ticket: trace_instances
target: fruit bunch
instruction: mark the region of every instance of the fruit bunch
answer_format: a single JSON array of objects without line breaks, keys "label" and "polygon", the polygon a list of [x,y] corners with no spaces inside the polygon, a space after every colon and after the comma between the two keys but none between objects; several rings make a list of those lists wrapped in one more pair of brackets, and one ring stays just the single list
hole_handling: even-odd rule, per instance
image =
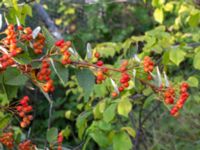
[{"label": "fruit bunch", "polygon": [[104,72],[102,69],[98,69],[96,76],[96,82],[97,84],[101,84],[103,80],[104,81],[106,79],[106,75],[105,77]]},{"label": "fruit bunch", "polygon": [[[128,71],[127,68],[128,70],[127,66],[128,68],[128,61],[126,60],[124,61],[123,61],[119,69],[121,73],[120,82],[120,84],[118,88],[119,92],[125,91],[123,90],[128,87],[129,87],[129,82],[131,78],[130,77],[130,76],[127,71]],[[118,96],[118,94],[115,90],[113,93],[112,91],[112,97],[114,97]]]},{"label": "fruit bunch", "polygon": [[24,128],[28,126],[29,126],[29,123],[30,125],[32,118],[33,120],[33,116],[29,114],[32,110],[33,109],[31,105],[28,104],[28,103],[30,100],[28,96],[24,96],[20,101],[19,105],[16,106],[16,111],[17,109],[18,114],[22,119],[21,123],[20,124],[21,127]]},{"label": "fruit bunch", "polygon": [[143,62],[143,67],[145,72],[148,73],[147,79],[150,80],[152,80],[152,76],[151,76],[150,72],[152,72],[154,68],[154,63],[150,57],[149,56],[145,56]]},{"label": "fruit bunch", "polygon": [[7,54],[3,54],[0,58],[0,65],[2,70],[6,70],[6,68],[15,64],[15,62],[12,58],[12,57]]},{"label": "fruit bunch", "polygon": [[21,36],[21,40],[26,42],[27,41],[28,42],[32,40],[33,39],[32,32],[33,32],[31,28],[29,27],[23,29],[23,34]]},{"label": "fruit bunch", "polygon": [[13,134],[12,132],[5,132],[7,133],[3,133],[0,137],[0,143],[1,143],[7,147],[9,149],[13,149],[14,145],[14,141]]},{"label": "fruit bunch", "polygon": [[43,60],[41,66],[40,70],[37,74],[37,79],[40,81],[47,81],[51,79],[50,76],[51,74],[50,65],[47,60]]},{"label": "fruit bunch", "polygon": [[168,104],[174,104],[175,92],[175,91],[172,87],[168,87],[164,93],[165,103]]},{"label": "fruit bunch", "polygon": [[42,63],[42,65],[39,72],[37,74],[37,79],[42,82],[45,82],[43,86],[42,87],[44,91],[48,93],[49,92],[53,92],[55,88],[53,84],[53,81],[50,76],[51,74],[50,65],[48,61],[47,60],[43,60]]},{"label": "fruit bunch", "polygon": [[63,138],[62,132],[61,131],[58,135],[57,141],[58,145],[58,146],[57,150],[62,150],[62,146]]},{"label": "fruit bunch", "polygon": [[42,54],[45,43],[45,36],[44,38],[43,34],[39,33],[37,36],[37,37],[34,42],[33,45],[35,55],[36,54]]},{"label": "fruit bunch", "polygon": [[71,58],[70,60],[71,53],[70,52],[66,50],[67,51],[64,51],[61,62],[63,65],[70,64],[71,64]]},{"label": "fruit bunch", "polygon": [[7,29],[5,31],[6,37],[3,41],[3,42],[9,49],[10,55],[13,56],[13,57],[22,52],[22,49],[18,47],[17,46],[17,33],[15,31],[14,25],[10,24],[12,25],[8,25]]},{"label": "fruit bunch", "polygon": [[70,41],[66,41],[66,43],[64,40],[60,40],[56,42],[55,45],[56,46],[59,48],[60,52],[62,55],[61,63],[64,65],[69,64],[71,63],[71,59],[70,58],[71,54],[68,50],[71,46],[71,42]]},{"label": "fruit bunch", "polygon": [[180,89],[180,96],[178,100],[174,106],[172,108],[170,112],[171,115],[173,116],[177,116],[178,115],[178,111],[182,108],[189,96],[188,90],[189,86],[188,84],[184,82],[184,83],[181,84]]},{"label": "fruit bunch", "polygon": [[30,140],[25,140],[27,141],[24,141],[18,145],[18,150],[35,150],[35,144],[34,146]]}]

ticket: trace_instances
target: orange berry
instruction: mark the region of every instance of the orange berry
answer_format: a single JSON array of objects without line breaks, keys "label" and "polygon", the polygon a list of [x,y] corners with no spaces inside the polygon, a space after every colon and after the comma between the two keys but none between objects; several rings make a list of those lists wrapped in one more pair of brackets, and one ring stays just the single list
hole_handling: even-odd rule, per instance
[{"label": "orange berry", "polygon": [[114,98],[118,96],[118,93],[116,92],[112,92],[112,97]]}]

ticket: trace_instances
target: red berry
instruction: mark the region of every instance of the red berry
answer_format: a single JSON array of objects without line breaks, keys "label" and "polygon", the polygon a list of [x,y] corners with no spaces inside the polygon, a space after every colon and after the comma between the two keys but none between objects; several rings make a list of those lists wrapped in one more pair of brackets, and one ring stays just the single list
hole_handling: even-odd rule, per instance
[{"label": "red berry", "polygon": [[98,66],[103,66],[104,62],[103,64],[103,61],[99,61],[95,64]]},{"label": "red berry", "polygon": [[16,28],[19,30],[23,30],[23,26],[20,25]]},{"label": "red berry", "polygon": [[60,40],[55,43],[55,47],[56,46],[60,47],[64,42],[64,39]]},{"label": "red berry", "polygon": [[118,89],[121,93],[124,89],[121,85]]}]

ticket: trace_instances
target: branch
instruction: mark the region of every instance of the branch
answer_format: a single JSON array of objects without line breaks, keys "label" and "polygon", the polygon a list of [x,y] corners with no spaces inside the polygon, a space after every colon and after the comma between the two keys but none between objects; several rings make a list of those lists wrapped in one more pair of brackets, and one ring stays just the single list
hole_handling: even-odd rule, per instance
[{"label": "branch", "polygon": [[159,101],[155,107],[153,107],[153,109],[149,112],[148,112],[146,116],[144,118],[141,123],[142,125],[147,121],[145,120],[149,120],[148,119],[152,114],[152,113],[158,109],[160,107],[161,103]]},{"label": "branch", "polygon": [[55,24],[46,11],[41,4],[35,3],[34,3],[33,7],[36,11],[40,17],[46,25],[47,26],[49,30],[56,39],[62,39],[62,36],[60,32],[59,31],[59,30]]}]

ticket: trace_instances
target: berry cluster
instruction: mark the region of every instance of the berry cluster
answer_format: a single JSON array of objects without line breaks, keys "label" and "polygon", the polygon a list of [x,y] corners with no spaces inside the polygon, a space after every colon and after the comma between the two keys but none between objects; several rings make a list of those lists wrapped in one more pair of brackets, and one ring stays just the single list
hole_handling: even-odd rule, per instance
[{"label": "berry cluster", "polygon": [[5,41],[4,39],[5,46],[6,44],[9,48],[9,52],[11,53],[11,56],[15,56],[23,51],[22,50],[22,49],[18,47],[17,46],[17,33],[15,31],[14,25],[11,24],[10,26],[9,24],[5,32],[6,36]]},{"label": "berry cluster", "polygon": [[35,150],[35,144],[34,146],[30,140],[25,140],[27,141],[24,141],[18,145],[18,149],[21,150]]},{"label": "berry cluster", "polygon": [[23,34],[21,35],[21,39],[24,41],[31,41],[33,38],[32,33],[32,29],[30,27],[26,27],[28,28],[23,29]]},{"label": "berry cluster", "polygon": [[50,65],[47,60],[43,60],[42,63],[42,65],[39,72],[37,74],[37,79],[40,81],[47,81],[51,79],[50,76],[51,74]]},{"label": "berry cluster", "polygon": [[0,56],[0,61],[1,69],[4,70],[8,67],[13,65],[14,63],[15,65],[15,62],[12,58],[12,57],[6,54],[3,54],[1,58]]},{"label": "berry cluster", "polygon": [[57,150],[62,150],[62,146],[63,138],[62,132],[61,131],[58,135],[57,141],[58,145],[58,146]]},{"label": "berry cluster", "polygon": [[36,54],[42,54],[45,43],[45,36],[44,38],[43,34],[39,33],[37,36],[37,37],[34,42],[33,45],[35,55]]},{"label": "berry cluster", "polygon": [[[130,76],[127,72],[128,61],[126,60],[124,61],[123,61],[119,69],[121,73],[120,84],[120,86],[118,88],[119,92],[125,91],[123,90],[128,87],[129,87]],[[114,97],[118,96],[117,92],[112,92],[112,97]]]},{"label": "berry cluster", "polygon": [[189,86],[187,83],[182,83],[180,87],[180,96],[178,100],[171,110],[170,113],[172,116],[177,116],[178,114],[178,112],[183,106],[189,96],[188,91],[187,93]]},{"label": "berry cluster", "polygon": [[147,79],[150,80],[152,80],[152,76],[151,76],[150,72],[152,72],[154,68],[154,63],[150,57],[149,56],[145,56],[143,62],[143,67],[145,72],[148,73]]},{"label": "berry cluster", "polygon": [[42,89],[46,92],[53,92],[55,88],[53,84],[53,81],[50,76],[51,74],[50,65],[47,60],[43,60],[42,63],[41,69],[40,70],[37,74],[37,79],[40,81],[45,82],[45,83],[42,88],[44,88]]},{"label": "berry cluster", "polygon": [[168,87],[164,94],[165,102],[167,104],[174,104],[175,92],[175,91],[172,87]]},{"label": "berry cluster", "polygon": [[64,65],[72,63],[71,62],[71,58],[70,60],[71,53],[69,51],[65,51],[63,54],[62,61],[60,62]]},{"label": "berry cluster", "polygon": [[0,143],[1,143],[7,147],[9,149],[13,149],[14,145],[14,141],[13,134],[12,132],[6,132],[5,134],[4,132],[0,138]]},{"label": "berry cluster", "polygon": [[66,41],[66,43],[64,40],[60,40],[56,42],[55,45],[56,46],[60,48],[60,52],[63,56],[62,57],[61,63],[64,65],[69,64],[71,64],[71,59],[70,58],[71,54],[68,50],[71,46],[71,42],[70,41]]},{"label": "berry cluster", "polygon": [[33,116],[28,114],[33,110],[31,109],[33,109],[31,105],[28,104],[29,100],[30,100],[28,96],[24,96],[20,101],[19,105],[17,106],[16,107],[17,112],[18,110],[18,114],[22,119],[22,120],[20,124],[21,127],[24,128],[28,126],[29,126],[29,123],[30,125],[32,118],[33,120]]},{"label": "berry cluster", "polygon": [[106,79],[106,75],[105,77],[104,72],[102,69],[99,69],[97,72],[96,78],[96,82],[97,84],[101,84],[103,80],[104,81]]}]

